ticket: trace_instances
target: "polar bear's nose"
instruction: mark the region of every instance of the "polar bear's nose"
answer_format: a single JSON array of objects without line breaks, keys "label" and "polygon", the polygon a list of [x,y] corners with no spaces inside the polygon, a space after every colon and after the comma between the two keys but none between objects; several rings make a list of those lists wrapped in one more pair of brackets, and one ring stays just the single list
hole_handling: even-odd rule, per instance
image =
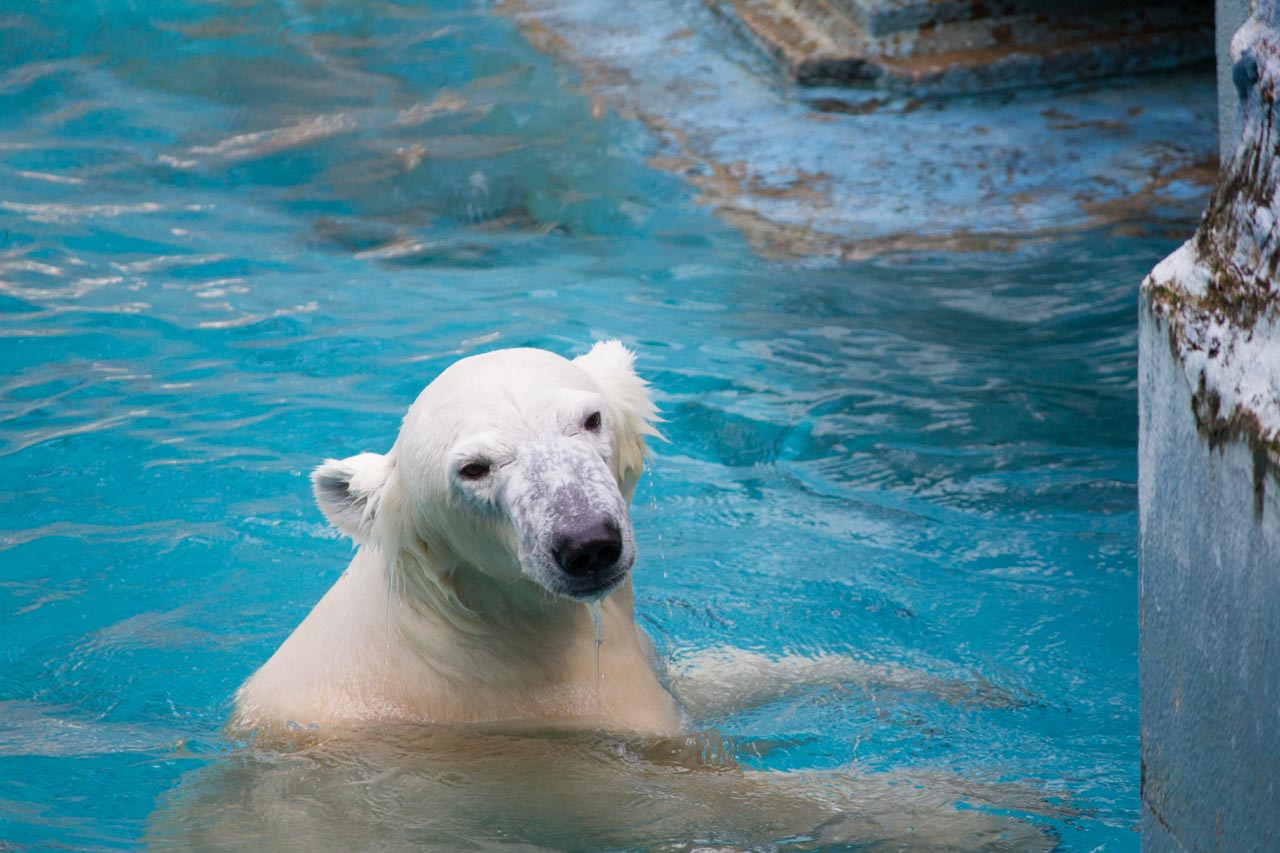
[{"label": "polar bear's nose", "polygon": [[553,549],[556,562],[564,572],[573,577],[586,577],[610,568],[618,562],[622,553],[622,538],[618,526],[609,518],[576,520],[571,528],[559,530]]}]

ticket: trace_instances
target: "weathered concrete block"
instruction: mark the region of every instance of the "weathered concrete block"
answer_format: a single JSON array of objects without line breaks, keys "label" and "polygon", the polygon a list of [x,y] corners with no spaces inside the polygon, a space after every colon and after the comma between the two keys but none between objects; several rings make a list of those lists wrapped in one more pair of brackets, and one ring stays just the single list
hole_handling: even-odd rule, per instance
[{"label": "weathered concrete block", "polygon": [[1275,851],[1280,848],[1280,573],[1280,500],[1272,460],[1263,459],[1248,435],[1210,437],[1192,412],[1195,398],[1178,357],[1170,351],[1169,318],[1144,310],[1141,346],[1142,427],[1140,446],[1141,554],[1141,704],[1143,836],[1149,850]]},{"label": "weathered concrete block", "polygon": [[1148,850],[1280,851],[1280,280],[1280,144],[1277,87],[1280,82],[1280,0],[1264,0],[1232,41],[1231,77],[1239,135],[1226,155],[1220,179],[1196,237],[1159,265],[1143,285],[1140,318],[1140,415],[1141,681],[1143,838]]}]

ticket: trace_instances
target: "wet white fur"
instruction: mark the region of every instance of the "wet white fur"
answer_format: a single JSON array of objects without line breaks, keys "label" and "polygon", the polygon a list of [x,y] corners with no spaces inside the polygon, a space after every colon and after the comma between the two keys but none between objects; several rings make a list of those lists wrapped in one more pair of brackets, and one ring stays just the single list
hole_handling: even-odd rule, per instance
[{"label": "wet white fur", "polygon": [[[436,377],[409,409],[395,444],[386,455],[367,453],[327,462],[312,475],[318,501],[327,518],[361,546],[347,570],[273,656],[238,690],[230,726],[240,732],[343,727],[373,721],[468,722],[506,720],[601,725],[618,730],[665,734],[682,728],[676,705],[655,676],[648,640],[635,624],[629,574],[603,601],[604,643],[600,651],[601,706],[597,717],[594,632],[584,603],[563,595],[568,580],[553,563],[550,527],[568,512],[601,511],[616,521],[623,534],[623,569],[635,556],[628,512],[656,412],[627,348],[612,340],[571,361],[538,349],[503,350],[463,359]],[[490,466],[489,475],[473,482],[459,472],[478,460]],[[593,411],[602,414],[599,430],[583,426]]]}]

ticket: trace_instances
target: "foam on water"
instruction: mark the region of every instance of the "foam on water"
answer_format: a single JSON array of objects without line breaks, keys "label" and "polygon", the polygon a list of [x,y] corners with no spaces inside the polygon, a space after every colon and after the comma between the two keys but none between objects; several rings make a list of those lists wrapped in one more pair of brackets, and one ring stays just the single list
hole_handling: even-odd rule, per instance
[{"label": "foam on water", "polygon": [[[696,766],[709,755],[785,779],[830,772],[890,826],[914,795],[1009,812],[1058,832],[1066,849],[1136,850],[1138,805],[1135,308],[1137,282],[1195,226],[1164,210],[1139,210],[1115,228],[1046,231],[965,255],[925,248],[820,268],[762,259],[677,177],[646,165],[663,147],[645,126],[596,109],[571,70],[532,49],[513,23],[471,3],[145,4],[108,1],[94,5],[20,3],[0,25],[0,493],[0,840],[18,846],[135,847],[152,829],[157,802],[194,805],[178,837],[189,841],[238,797],[294,843],[328,848],[514,842],[564,848],[675,843],[695,837]],[[715,648],[852,665],[754,704],[704,706],[688,743],[502,732],[489,754],[455,732],[401,733],[376,753],[238,753],[220,734],[233,690],[268,657],[344,569],[352,552],[313,506],[307,475],[322,459],[390,448],[403,411],[432,376],[463,354],[529,344],[575,356],[606,336],[631,344],[666,418],[654,468],[634,497],[636,611],[661,660],[680,663]],[[1187,76],[1183,103],[1167,80],[1113,84],[1107,102],[1164,103],[1171,142],[1152,157],[1213,147],[1213,79]],[[1079,93],[983,104],[989,127],[1020,126]],[[599,777],[620,799],[659,792],[629,825],[588,796]],[[939,108],[876,118],[833,117],[854,135],[928,119]],[[587,811],[538,830],[533,806],[571,803]],[[724,842],[768,844],[771,810],[746,821],[755,833]],[[1027,790],[1071,801],[1073,812],[1040,811]],[[488,813],[462,793],[511,792]],[[711,774],[729,802],[741,795],[733,774]],[[445,816],[423,806],[452,796],[460,806]]]}]

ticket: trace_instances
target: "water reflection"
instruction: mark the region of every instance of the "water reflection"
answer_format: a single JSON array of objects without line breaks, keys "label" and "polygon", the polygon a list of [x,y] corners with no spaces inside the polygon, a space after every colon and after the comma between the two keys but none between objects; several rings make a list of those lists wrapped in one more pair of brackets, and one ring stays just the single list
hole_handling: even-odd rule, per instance
[{"label": "water reflection", "polygon": [[991,816],[980,807],[1017,801],[1023,810],[1043,807],[1034,794],[1008,786],[984,785],[938,774],[892,777],[839,773],[760,774],[737,768],[722,737],[714,732],[679,739],[625,740],[602,734],[505,730],[497,728],[384,727],[349,741],[327,741],[283,753],[249,750],[214,766],[190,772],[155,817],[146,841],[156,849],[278,849],[345,850],[366,848],[374,838],[379,849],[505,849],[682,851],[702,848],[795,850],[844,849],[935,851],[1025,851],[1053,849],[1052,839],[1033,825]]}]

